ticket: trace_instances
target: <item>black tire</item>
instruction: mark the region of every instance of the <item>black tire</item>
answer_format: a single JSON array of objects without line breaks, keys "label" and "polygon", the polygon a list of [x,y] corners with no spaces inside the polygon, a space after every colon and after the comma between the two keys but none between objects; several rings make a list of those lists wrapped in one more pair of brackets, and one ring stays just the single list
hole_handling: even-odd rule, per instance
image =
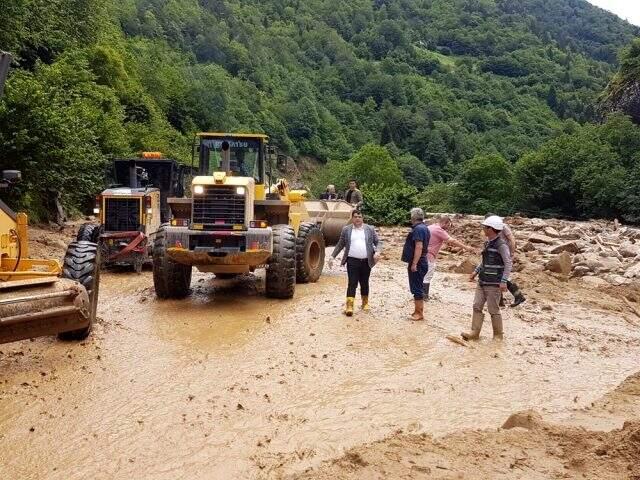
[{"label": "black tire", "polygon": [[166,252],[167,247],[166,242],[166,225],[162,225],[157,232],[155,236],[153,250],[153,277],[156,294],[160,299],[180,299],[189,296],[192,272],[192,266],[180,264],[170,259]]},{"label": "black tire", "polygon": [[316,224],[312,223],[302,223],[299,228],[298,235],[296,239],[296,279],[298,283],[314,283],[318,281],[323,271],[325,256],[325,241],[322,232]]},{"label": "black tire", "polygon": [[101,225],[87,223],[82,225],[79,229],[76,239],[78,241],[87,241],[95,243],[99,243],[99,238],[102,231]]},{"label": "black tire", "polygon": [[269,259],[266,274],[266,285],[265,289],[267,297],[285,299],[292,298],[295,292],[296,274],[296,238],[294,230],[288,225],[277,225],[273,227],[273,253]]},{"label": "black tire", "polygon": [[74,280],[81,284],[86,290],[89,296],[90,304],[90,312],[89,325],[81,329],[59,333],[58,337],[63,340],[84,340],[90,333],[96,318],[98,300],[99,296],[100,270],[100,249],[96,243],[87,241],[75,241],[69,245],[64,258],[62,277],[68,279]]}]

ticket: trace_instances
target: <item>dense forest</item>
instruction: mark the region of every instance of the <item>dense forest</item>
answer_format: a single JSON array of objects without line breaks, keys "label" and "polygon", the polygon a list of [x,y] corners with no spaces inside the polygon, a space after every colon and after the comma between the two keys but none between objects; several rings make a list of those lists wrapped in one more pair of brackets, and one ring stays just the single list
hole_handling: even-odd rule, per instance
[{"label": "dense forest", "polygon": [[101,187],[105,163],[112,157],[133,155],[142,150],[159,150],[186,162],[190,157],[192,133],[204,130],[268,132],[274,144],[292,157],[309,156],[326,164],[309,185],[316,194],[329,182],[343,185],[351,175],[365,185],[368,214],[378,222],[398,222],[407,207],[416,202],[431,210],[551,213],[573,216],[614,216],[640,221],[640,171],[640,131],[629,118],[600,108],[603,92],[622,64],[618,78],[639,61],[640,45],[632,42],[639,29],[581,0],[8,0],[3,3],[0,49],[14,53],[15,61],[0,107],[0,167],[21,169],[25,180],[10,200],[40,219],[47,219],[47,204],[58,191],[67,210],[78,213]]}]

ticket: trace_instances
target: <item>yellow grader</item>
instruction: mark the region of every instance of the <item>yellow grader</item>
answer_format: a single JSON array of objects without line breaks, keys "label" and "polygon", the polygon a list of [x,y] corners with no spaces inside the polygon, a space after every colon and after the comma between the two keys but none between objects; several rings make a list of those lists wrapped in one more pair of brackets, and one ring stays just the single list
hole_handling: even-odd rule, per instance
[{"label": "yellow grader", "polygon": [[169,222],[170,214],[166,198],[184,195],[184,178],[187,168],[170,159],[164,158],[161,152],[142,152],[140,158],[124,159],[114,159],[111,172],[108,176],[114,182],[97,196],[94,211],[97,222],[83,224],[78,231],[77,240],[87,240],[97,243],[100,247],[103,266],[120,265],[131,265],[136,272],[141,273],[144,264],[151,261],[151,244],[148,238],[157,231],[162,222]]},{"label": "yellow grader", "polygon": [[[26,214],[14,212],[0,199],[0,344],[33,337],[57,334],[61,339],[76,340],[87,338],[95,319],[99,287],[99,252],[96,244],[91,242],[74,242],[69,245],[62,265],[55,259],[35,259],[29,257],[28,222]],[[21,179],[20,171],[4,170],[0,179],[0,192],[9,188]],[[11,56],[0,51],[0,92],[8,71]]]},{"label": "yellow grader", "polygon": [[325,247],[336,243],[343,226],[349,222],[352,207],[345,202],[305,201],[305,190],[290,190],[286,180],[281,179],[271,185],[273,157],[266,134],[199,133],[194,151],[198,156],[198,175],[192,181],[190,198],[168,198],[172,221],[161,226],[155,237],[153,252],[153,276],[156,293],[159,298],[183,298],[189,294],[192,266],[203,272],[210,272],[221,278],[229,278],[261,268],[266,268],[265,295],[275,298],[292,298],[296,283],[317,282],[324,268]]}]

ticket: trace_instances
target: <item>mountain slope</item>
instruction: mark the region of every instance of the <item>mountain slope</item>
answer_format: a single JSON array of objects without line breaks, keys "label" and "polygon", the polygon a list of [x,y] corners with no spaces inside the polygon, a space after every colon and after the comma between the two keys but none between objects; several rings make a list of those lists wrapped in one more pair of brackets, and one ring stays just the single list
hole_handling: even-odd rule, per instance
[{"label": "mountain slope", "polygon": [[77,206],[97,188],[104,156],[131,154],[143,149],[159,149],[186,160],[192,131],[255,129],[269,132],[274,142],[289,153],[344,160],[366,142],[389,143],[414,156],[431,170],[435,178],[452,179],[462,162],[476,154],[498,152],[513,161],[565,128],[565,120],[589,121],[595,117],[594,102],[616,69],[616,52],[639,32],[636,28],[582,0],[88,0],[8,0],[8,28],[0,29],[0,45],[17,53],[17,69],[8,82],[5,103],[0,105],[0,168],[23,168],[30,194],[21,198],[24,203],[40,205],[52,185],[59,186],[67,206]]}]

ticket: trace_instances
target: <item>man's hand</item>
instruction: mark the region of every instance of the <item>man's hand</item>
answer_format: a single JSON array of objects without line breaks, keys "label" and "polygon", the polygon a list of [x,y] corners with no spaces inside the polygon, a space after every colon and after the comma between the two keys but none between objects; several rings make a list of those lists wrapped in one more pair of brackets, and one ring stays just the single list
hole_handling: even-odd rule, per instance
[{"label": "man's hand", "polygon": [[333,268],[334,260],[335,258],[332,256],[330,256],[328,260],[328,265],[331,270]]},{"label": "man's hand", "polygon": [[417,272],[418,268],[417,264],[412,264],[411,267],[411,272]]},{"label": "man's hand", "polygon": [[476,274],[477,275],[475,272],[473,273],[469,276],[469,280],[470,282],[474,282],[476,278]]},{"label": "man's hand", "polygon": [[505,282],[501,282],[500,285],[500,291],[502,292],[506,292],[507,290],[507,284]]},{"label": "man's hand", "polygon": [[378,263],[381,257],[381,254],[377,252],[375,252],[373,257],[374,263]]}]

